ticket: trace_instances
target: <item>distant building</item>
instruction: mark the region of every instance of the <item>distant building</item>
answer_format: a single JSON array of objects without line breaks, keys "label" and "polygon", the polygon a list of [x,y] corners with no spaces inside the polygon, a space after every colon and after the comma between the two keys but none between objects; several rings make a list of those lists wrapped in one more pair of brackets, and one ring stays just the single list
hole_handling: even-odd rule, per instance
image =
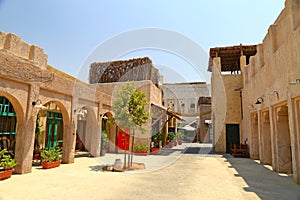
[{"label": "distant building", "polygon": [[205,82],[191,82],[189,83],[163,83],[160,87],[163,91],[163,105],[173,111],[177,113],[181,116],[184,121],[179,122],[176,126],[181,126],[183,127],[187,125],[192,125],[196,129],[196,133],[195,140],[200,141],[199,128],[199,112],[198,105],[199,97],[210,97],[210,84],[206,84]]}]

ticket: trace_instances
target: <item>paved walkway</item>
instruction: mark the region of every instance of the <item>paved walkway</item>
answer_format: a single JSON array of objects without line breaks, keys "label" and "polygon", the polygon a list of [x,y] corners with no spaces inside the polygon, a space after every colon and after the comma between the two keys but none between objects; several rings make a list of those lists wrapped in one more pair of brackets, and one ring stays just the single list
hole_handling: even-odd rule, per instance
[{"label": "paved walkway", "polygon": [[202,199],[294,199],[300,200],[300,186],[293,183],[291,176],[284,176],[273,172],[268,168],[251,159],[233,158],[227,155],[224,156],[211,154],[211,146],[207,145],[193,144],[185,144],[172,149],[164,149],[159,155],[141,156],[134,156],[134,162],[142,162],[146,165],[146,170],[137,170],[133,172],[120,173],[114,172],[102,172],[102,166],[106,164],[112,164],[117,157],[123,158],[123,155],[106,154],[105,156],[98,159],[86,157],[79,157],[74,164],[62,165],[58,168],[48,170],[44,170],[39,167],[34,167],[32,173],[24,175],[13,175],[13,177],[4,181],[0,181],[0,200],[34,200],[38,199],[43,200],[54,200],[67,199],[78,200],[86,199],[90,200],[109,199],[115,200],[132,199],[181,199],[185,200]]}]

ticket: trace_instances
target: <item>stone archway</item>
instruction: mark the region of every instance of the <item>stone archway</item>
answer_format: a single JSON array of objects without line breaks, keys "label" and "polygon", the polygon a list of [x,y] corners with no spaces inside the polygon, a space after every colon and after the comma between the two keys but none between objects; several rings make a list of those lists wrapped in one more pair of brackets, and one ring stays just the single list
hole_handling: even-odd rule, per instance
[{"label": "stone archway", "polygon": [[100,156],[100,127],[98,124],[97,118],[93,108],[92,108],[88,106],[84,106],[76,110],[75,114],[77,115],[77,128],[76,132],[78,137],[82,143],[83,147],[84,145],[84,150],[88,151],[93,157],[97,157]]},{"label": "stone archway", "polygon": [[[0,129],[0,137],[3,141],[3,143],[2,148],[7,148],[11,153],[15,155],[17,153],[18,154],[17,158],[18,157],[22,156],[17,151],[16,153],[17,140],[17,135],[22,134],[23,129],[22,128],[24,125],[24,113],[18,100],[12,96],[6,93],[0,93],[0,124],[1,122]],[[4,140],[5,140],[5,144],[4,144]],[[3,146],[4,145],[6,145],[6,147]]]},{"label": "stone archway", "polygon": [[37,135],[35,131],[34,149],[38,148],[39,150],[44,149],[53,149],[57,145],[62,148],[62,163],[70,163],[74,162],[74,154],[72,154],[73,145],[75,138],[73,132],[74,132],[70,123],[70,119],[69,114],[64,104],[58,101],[53,101],[49,100],[44,104],[45,108],[40,110],[37,114],[36,119],[36,130],[40,127],[40,133]]},{"label": "stone archway", "polygon": [[251,136],[250,153],[250,157],[253,159],[258,159],[259,157],[259,142],[258,125],[258,115],[257,113],[253,113],[251,116]]},{"label": "stone archway", "polygon": [[276,108],[275,111],[276,109],[275,131],[277,147],[277,162],[278,162],[276,166],[275,171],[289,174],[292,173],[292,159],[291,144],[289,126],[288,112],[288,108],[286,104]]},{"label": "stone archway", "polygon": [[25,156],[24,147],[26,150],[29,146],[29,144],[24,140],[25,136],[26,129],[25,120],[25,111],[24,113],[25,108],[22,107],[22,105],[18,99],[12,95],[5,92],[0,91],[0,96],[3,97],[9,101],[12,107],[14,111],[16,120],[15,123],[16,123],[15,130],[15,136],[14,141],[10,141],[10,147],[14,147],[13,153],[18,163],[18,164],[15,168],[15,172],[18,173],[22,173],[23,169],[22,168],[24,165],[24,160]]},{"label": "stone archway", "polygon": [[112,113],[108,112],[106,112],[102,117],[102,135],[103,133],[107,135],[107,152],[111,152],[113,153],[117,152],[117,126],[114,122],[113,124],[113,117]]},{"label": "stone archway", "polygon": [[271,143],[271,135],[269,111],[265,111],[262,113],[261,134],[261,148],[260,161],[264,164],[268,164],[268,165],[272,164],[272,160]]}]

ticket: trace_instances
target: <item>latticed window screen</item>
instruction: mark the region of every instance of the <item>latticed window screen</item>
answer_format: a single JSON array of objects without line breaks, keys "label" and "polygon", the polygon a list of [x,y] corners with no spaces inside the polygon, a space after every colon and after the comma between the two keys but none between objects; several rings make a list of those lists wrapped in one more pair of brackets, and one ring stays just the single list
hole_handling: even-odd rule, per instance
[{"label": "latticed window screen", "polygon": [[57,144],[61,147],[62,147],[63,139],[63,120],[62,113],[58,112],[48,111],[47,114],[47,132],[45,140],[45,149],[53,149],[55,148]]},{"label": "latticed window screen", "polygon": [[16,129],[17,125],[16,114],[12,105],[9,100],[5,97],[4,96],[0,96],[0,149],[6,148],[14,152],[14,148],[16,136]]}]

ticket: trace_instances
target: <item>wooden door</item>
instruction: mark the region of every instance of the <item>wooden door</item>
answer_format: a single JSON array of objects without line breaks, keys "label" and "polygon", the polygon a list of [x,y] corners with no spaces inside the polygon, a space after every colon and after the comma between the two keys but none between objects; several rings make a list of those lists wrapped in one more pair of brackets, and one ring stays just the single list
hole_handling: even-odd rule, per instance
[{"label": "wooden door", "polygon": [[230,153],[230,143],[233,147],[233,144],[239,145],[240,143],[240,137],[239,128],[239,124],[226,124],[226,153]]},{"label": "wooden door", "polygon": [[118,134],[118,144],[117,142],[118,149],[123,150],[129,150],[129,144],[130,138],[129,134],[124,131],[119,129]]}]

